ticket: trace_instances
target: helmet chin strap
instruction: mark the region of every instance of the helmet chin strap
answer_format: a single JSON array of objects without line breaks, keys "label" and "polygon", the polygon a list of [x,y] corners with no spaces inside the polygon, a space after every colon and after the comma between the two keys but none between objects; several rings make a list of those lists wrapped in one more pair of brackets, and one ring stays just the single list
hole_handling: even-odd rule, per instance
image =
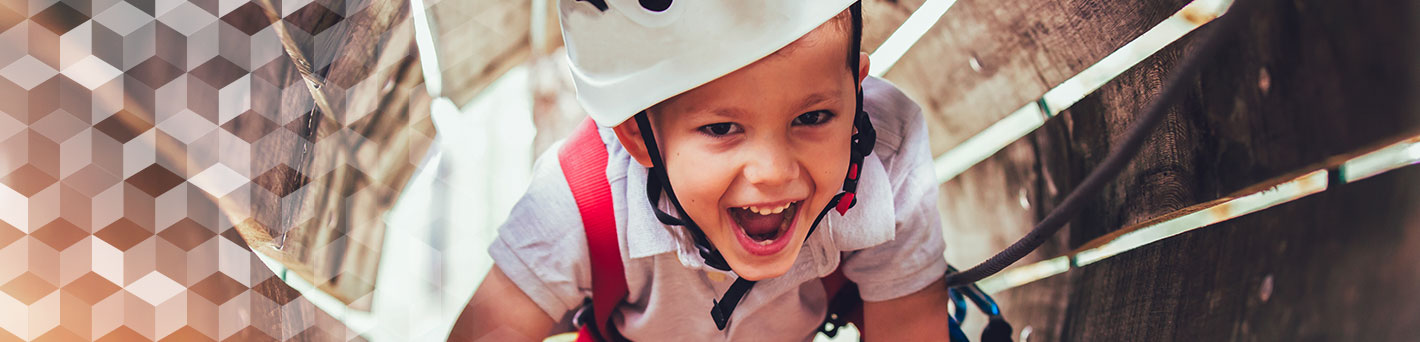
[{"label": "helmet chin strap", "polygon": [[[687,215],[670,185],[663,160],[647,117],[647,113],[643,110],[634,117],[640,129],[640,133],[645,144],[653,165],[648,171],[646,194],[649,202],[658,220],[662,223],[668,225],[685,227],[693,238],[696,248],[707,265],[719,270],[730,271],[730,267],[723,257],[709,242],[703,231]],[[674,216],[660,209],[660,198],[663,193],[667,194],[674,208],[680,217]]]},{"label": "helmet chin strap", "polygon": [[[634,116],[653,166],[648,171],[646,190],[648,200],[658,220],[665,225],[685,227],[692,237],[700,255],[708,266],[723,271],[733,271],[724,257],[709,241],[705,234],[685,212],[670,184],[664,163],[647,112],[643,110]],[[834,196],[817,215],[806,236],[811,236],[828,212],[836,211],[842,216],[857,203],[856,191],[864,158],[873,151],[876,140],[876,134],[868,115],[863,109],[863,94],[859,71],[861,30],[861,2],[856,2],[849,7],[854,24],[852,49],[848,57],[856,89],[856,106],[853,124],[855,129],[851,139],[849,168],[844,180],[842,191]],[[712,299],[711,316],[718,329],[723,330],[727,327],[731,315],[741,299],[751,290],[756,282],[740,277],[735,281],[719,300]],[[679,217],[670,214],[660,209],[660,200],[663,192],[667,195]]]}]

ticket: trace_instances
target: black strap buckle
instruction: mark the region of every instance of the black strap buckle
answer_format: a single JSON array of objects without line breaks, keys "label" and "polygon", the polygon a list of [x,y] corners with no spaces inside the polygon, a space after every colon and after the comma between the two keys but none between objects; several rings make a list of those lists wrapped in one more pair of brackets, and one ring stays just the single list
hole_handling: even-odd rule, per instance
[{"label": "black strap buckle", "polygon": [[729,319],[729,314],[722,311],[719,301],[712,299],[712,304],[711,315],[712,319],[716,325],[719,330],[724,330],[728,323]]}]

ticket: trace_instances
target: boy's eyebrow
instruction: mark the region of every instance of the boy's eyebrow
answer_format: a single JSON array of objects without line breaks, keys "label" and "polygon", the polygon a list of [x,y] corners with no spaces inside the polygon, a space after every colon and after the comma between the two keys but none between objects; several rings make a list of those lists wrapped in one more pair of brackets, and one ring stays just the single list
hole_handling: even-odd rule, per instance
[{"label": "boy's eyebrow", "polygon": [[807,108],[829,102],[835,100],[834,93],[833,91],[823,91],[806,96],[797,108]]},{"label": "boy's eyebrow", "polygon": [[[835,100],[834,91],[823,91],[806,96],[800,103],[795,109],[801,109],[808,108],[830,102]],[[718,107],[708,112],[723,117],[738,118],[748,116],[748,112],[744,109],[739,107],[730,106],[726,107]]]}]

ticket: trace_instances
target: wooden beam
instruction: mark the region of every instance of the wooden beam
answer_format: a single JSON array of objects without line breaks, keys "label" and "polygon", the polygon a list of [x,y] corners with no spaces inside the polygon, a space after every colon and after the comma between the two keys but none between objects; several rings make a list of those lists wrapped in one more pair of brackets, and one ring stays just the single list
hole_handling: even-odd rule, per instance
[{"label": "wooden beam", "polygon": [[[424,90],[408,14],[408,1],[374,1],[362,10],[341,19],[323,33],[322,40],[290,30],[279,35],[288,51],[289,63],[276,62],[256,71],[264,82],[275,83],[270,87],[253,87],[252,108],[274,115],[275,130],[251,144],[251,173],[256,176],[249,192],[236,197],[220,199],[240,232],[253,249],[281,262],[292,272],[355,308],[368,310],[369,295],[373,289],[384,231],[383,213],[389,209],[421,159],[434,134],[428,108],[430,100]],[[276,24],[285,26],[332,19],[319,15],[312,17],[290,17]],[[332,3],[331,17],[343,11],[344,3]]]},{"label": "wooden beam", "polygon": [[868,0],[863,2],[862,6],[864,26],[861,46],[863,51],[871,52],[876,50],[914,11],[921,7],[925,0]]},{"label": "wooden beam", "polygon": [[[1000,295],[1006,314],[1019,330],[1031,326],[1033,340],[1403,340],[1417,333],[1415,326],[1395,323],[1420,316],[1413,289],[1420,285],[1420,261],[1413,253],[1420,245],[1420,218],[1409,209],[1420,200],[1420,170],[1410,167],[1332,189],[1300,200],[1157,242]],[[1346,3],[1268,1],[1261,12],[1250,14],[1247,29],[1199,75],[1187,75],[1193,87],[1126,170],[1069,225],[1069,248],[1077,248],[1100,236],[1326,161],[1331,157],[1420,131],[1420,107],[1414,98],[1420,73],[1414,41],[1418,35],[1414,3],[1399,7]],[[1042,172],[1065,193],[1095,167],[1174,69],[1183,53],[1198,43],[1193,35],[1172,45],[1073,106],[1031,138],[1054,141]]]},{"label": "wooden beam", "polygon": [[531,13],[531,0],[507,1],[478,0],[474,1],[441,0],[433,3],[429,12],[433,19],[436,50],[438,54],[443,81],[443,93],[456,104],[462,105],[467,103],[485,87],[511,68],[524,62],[531,56],[530,37]]},{"label": "wooden beam", "polygon": [[1099,1],[1075,0],[1061,2],[1040,0],[1013,1],[959,0],[945,15],[885,76],[900,86],[923,106],[933,140],[933,153],[939,154],[989,126],[1012,111],[1038,98],[1047,90],[1091,65],[1183,7],[1185,0],[1168,0],[1143,2],[1116,0]]}]

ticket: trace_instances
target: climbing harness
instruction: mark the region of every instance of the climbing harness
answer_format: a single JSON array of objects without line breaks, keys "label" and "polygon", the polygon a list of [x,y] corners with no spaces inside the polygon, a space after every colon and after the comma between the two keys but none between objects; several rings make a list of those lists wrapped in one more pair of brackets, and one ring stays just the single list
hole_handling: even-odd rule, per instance
[{"label": "climbing harness", "polygon": [[605,172],[608,156],[594,123],[587,119],[577,128],[558,152],[559,163],[577,205],[588,244],[588,253],[592,270],[593,295],[574,318],[580,327],[578,341],[625,341],[609,318],[614,308],[626,298],[628,290],[618,242],[612,193]]}]

